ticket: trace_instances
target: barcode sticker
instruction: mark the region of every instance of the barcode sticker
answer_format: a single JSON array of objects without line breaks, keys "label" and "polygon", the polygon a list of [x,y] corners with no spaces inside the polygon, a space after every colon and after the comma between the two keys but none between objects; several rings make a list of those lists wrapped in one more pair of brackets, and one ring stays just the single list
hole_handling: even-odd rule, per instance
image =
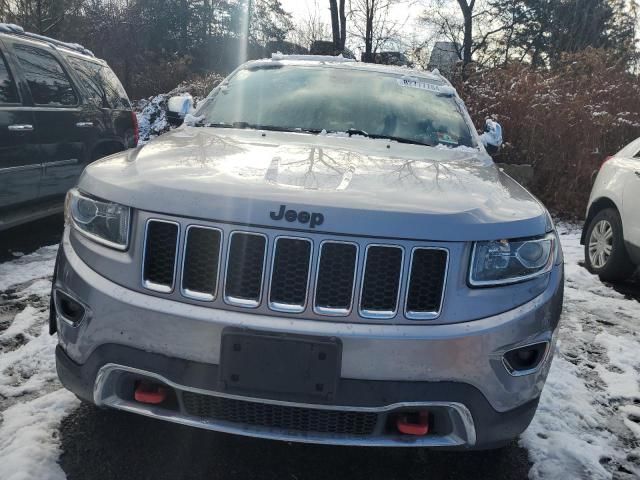
[{"label": "barcode sticker", "polygon": [[414,79],[406,79],[400,78],[396,80],[400,86],[405,87],[414,88],[436,92],[441,93],[448,93],[443,87],[432,83],[424,82]]}]

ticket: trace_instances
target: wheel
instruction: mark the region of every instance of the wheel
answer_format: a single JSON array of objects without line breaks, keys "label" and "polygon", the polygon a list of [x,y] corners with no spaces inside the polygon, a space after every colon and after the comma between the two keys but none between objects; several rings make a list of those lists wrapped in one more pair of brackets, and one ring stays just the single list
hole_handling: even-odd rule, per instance
[{"label": "wheel", "polygon": [[585,246],[585,262],[589,271],[600,276],[603,281],[615,281],[629,278],[634,272],[636,268],[629,257],[624,242],[622,225],[619,213],[613,207],[598,212],[591,221],[587,232]]}]

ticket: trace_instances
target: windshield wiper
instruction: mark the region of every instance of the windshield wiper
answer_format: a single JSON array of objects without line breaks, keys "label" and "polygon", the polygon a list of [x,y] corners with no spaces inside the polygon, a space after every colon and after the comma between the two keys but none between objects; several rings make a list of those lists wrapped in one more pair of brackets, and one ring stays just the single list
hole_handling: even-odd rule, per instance
[{"label": "windshield wiper", "polygon": [[297,132],[312,133],[316,134],[321,132],[321,130],[296,127],[284,127],[269,125],[252,124],[244,121],[237,121],[239,122],[227,123],[213,123],[205,124],[206,127],[223,128],[250,129],[255,130],[275,131],[282,132]]},{"label": "windshield wiper", "polygon": [[[243,121],[228,123],[223,122],[219,123],[202,123],[196,126],[202,125],[207,127],[222,128],[227,128],[246,129],[285,132],[298,132],[318,134],[324,130],[319,129],[296,127],[285,127],[269,125],[253,124]],[[394,141],[400,143],[428,146],[434,146],[434,144],[419,141],[406,138],[380,134],[371,134],[361,129],[351,128],[343,132],[333,130],[326,133],[347,133],[349,136],[356,135],[374,139],[382,139]]]},{"label": "windshield wiper", "polygon": [[387,135],[377,134],[372,134],[368,137],[376,139],[384,139],[394,141],[400,143],[428,146],[432,147],[435,146],[433,143],[423,142],[406,138]]},{"label": "windshield wiper", "polygon": [[420,145],[427,146],[434,146],[434,144],[430,143],[421,142],[416,140],[408,139],[407,138],[381,134],[371,134],[361,129],[350,128],[344,132],[335,131],[331,131],[328,133],[347,133],[351,137],[352,135],[356,135],[374,139],[382,139],[394,141],[400,143]]}]

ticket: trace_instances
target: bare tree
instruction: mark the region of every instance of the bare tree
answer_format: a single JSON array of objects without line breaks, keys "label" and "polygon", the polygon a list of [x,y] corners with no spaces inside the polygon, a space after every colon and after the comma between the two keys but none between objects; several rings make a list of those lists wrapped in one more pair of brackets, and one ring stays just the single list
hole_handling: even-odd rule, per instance
[{"label": "bare tree", "polygon": [[353,26],[353,35],[362,41],[363,60],[367,62],[373,62],[378,51],[392,43],[398,43],[403,24],[393,20],[391,16],[391,10],[392,6],[404,3],[408,3],[401,0],[350,0],[351,18],[351,22]]},{"label": "bare tree", "polygon": [[458,0],[454,3],[450,0],[427,0],[427,7],[422,15],[421,21],[434,32],[436,38],[448,40],[455,48],[463,67],[462,74],[466,75],[466,67],[473,62],[485,65],[499,63],[499,56],[509,49],[502,43],[504,38],[509,38],[509,31],[513,31],[513,21],[510,9],[506,8],[504,4],[512,0],[505,0],[499,5],[493,0]]},{"label": "bare tree", "polygon": [[346,6],[345,7],[346,0],[329,0],[331,17],[332,34],[333,38],[334,50],[342,52],[345,48],[346,40],[347,25]]},{"label": "bare tree", "polygon": [[323,20],[319,7],[318,0],[314,0],[313,4],[309,6],[307,14],[296,22],[295,27],[290,33],[289,38],[292,42],[309,48],[315,41],[326,40],[330,37],[329,26]]},{"label": "bare tree", "polygon": [[81,7],[82,0],[2,0],[0,3],[0,13],[4,20],[19,24],[26,29],[41,34],[53,34],[58,28],[66,17],[71,14],[77,13]]}]

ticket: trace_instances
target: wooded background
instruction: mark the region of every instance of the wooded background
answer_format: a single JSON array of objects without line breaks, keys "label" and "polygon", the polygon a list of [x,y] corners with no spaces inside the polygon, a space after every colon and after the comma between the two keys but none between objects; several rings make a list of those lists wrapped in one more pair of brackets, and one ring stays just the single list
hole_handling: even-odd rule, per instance
[{"label": "wooded background", "polygon": [[[459,59],[449,76],[467,104],[478,127],[490,116],[502,123],[507,144],[496,160],[511,163],[531,163],[535,168],[534,192],[550,207],[560,213],[582,216],[591,184],[591,175],[605,157],[640,135],[640,90],[636,34],[638,14],[634,0],[308,0],[307,15],[293,17],[279,0],[0,0],[0,21],[19,24],[27,30],[84,45],[110,64],[134,100],[169,91],[180,83],[205,91],[245,59],[267,57],[271,52],[302,53],[321,40],[331,53],[343,53],[367,61],[380,61],[382,51],[401,52],[415,68],[427,68],[435,41],[451,42]],[[402,10],[414,17],[403,19]]]}]

